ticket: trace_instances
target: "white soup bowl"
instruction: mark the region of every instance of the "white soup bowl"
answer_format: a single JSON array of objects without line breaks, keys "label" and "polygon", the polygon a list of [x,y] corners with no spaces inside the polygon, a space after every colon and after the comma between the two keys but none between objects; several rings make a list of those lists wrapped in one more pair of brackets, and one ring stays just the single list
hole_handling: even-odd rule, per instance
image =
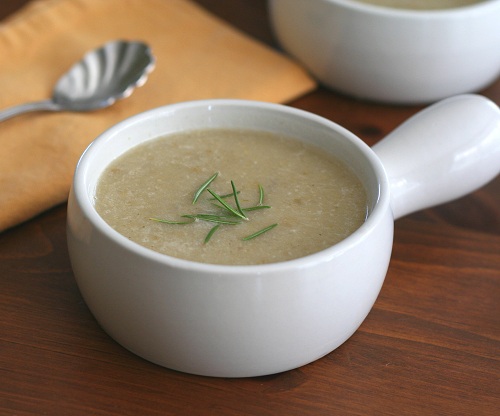
[{"label": "white soup bowl", "polygon": [[500,74],[500,0],[491,0],[464,7],[439,10],[409,10],[384,7],[361,3],[354,0],[269,0],[269,7],[271,22],[278,40],[286,51],[297,59],[326,86],[349,95],[373,101],[408,104],[433,102],[454,95],[479,91],[496,80]]},{"label": "white soup bowl", "polygon": [[[478,188],[497,175],[500,167],[500,112],[495,104],[481,96],[459,96],[437,104],[404,124],[372,149],[353,134],[335,123],[310,113],[282,105],[238,100],[214,100],[189,102],[162,107],[132,117],[107,130],[87,148],[77,166],[68,204],[67,236],[71,261],[77,283],[87,304],[104,330],[119,343],[139,356],[168,368],[201,375],[229,377],[257,376],[281,372],[307,364],[329,353],[349,338],[361,324],[371,309],[383,284],[391,255],[394,219],[411,212],[459,197]],[[175,258],[150,250],[131,241],[111,228],[97,213],[94,204],[96,186],[103,171],[112,161],[135,146],[160,136],[202,128],[238,128],[275,132],[315,144],[346,162],[357,174],[367,189],[369,212],[366,222],[345,240],[323,251],[301,258],[280,263],[250,266],[233,266],[205,264]]]}]

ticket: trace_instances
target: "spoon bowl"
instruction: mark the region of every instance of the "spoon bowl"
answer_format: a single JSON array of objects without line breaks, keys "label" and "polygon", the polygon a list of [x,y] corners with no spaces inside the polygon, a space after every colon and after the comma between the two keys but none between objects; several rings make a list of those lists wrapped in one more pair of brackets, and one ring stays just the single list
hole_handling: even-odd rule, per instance
[{"label": "spoon bowl", "polygon": [[119,99],[129,97],[135,88],[143,85],[146,81],[149,74],[154,68],[155,60],[148,45],[142,42],[117,40],[109,42],[102,46],[89,52],[66,73],[57,82],[50,99],[15,106],[0,112],[0,122],[23,113],[37,111],[87,111],[100,109],[111,105]]}]

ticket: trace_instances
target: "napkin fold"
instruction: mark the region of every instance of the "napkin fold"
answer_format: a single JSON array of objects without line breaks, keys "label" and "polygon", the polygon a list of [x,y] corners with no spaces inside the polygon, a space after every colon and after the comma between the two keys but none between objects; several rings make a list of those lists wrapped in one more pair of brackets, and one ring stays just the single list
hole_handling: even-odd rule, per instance
[{"label": "napkin fold", "polygon": [[131,115],[159,106],[187,100],[211,98],[237,98],[276,102],[286,102],[315,89],[315,83],[302,68],[288,58],[253,39],[189,0],[35,0],[0,24],[0,109],[23,103],[49,98],[59,77],[88,51],[109,41],[119,39],[144,41],[150,45],[156,58],[156,68],[149,76],[147,82],[129,97],[106,109],[82,113],[30,113],[0,122],[0,232],[20,223],[66,200],[77,160],[89,143],[110,126]]}]

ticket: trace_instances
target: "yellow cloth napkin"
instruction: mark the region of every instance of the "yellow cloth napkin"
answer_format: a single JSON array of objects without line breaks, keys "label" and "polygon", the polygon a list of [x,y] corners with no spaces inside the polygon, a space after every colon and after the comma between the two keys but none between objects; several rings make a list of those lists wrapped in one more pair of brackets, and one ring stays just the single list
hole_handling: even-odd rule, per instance
[{"label": "yellow cloth napkin", "polygon": [[315,83],[300,67],[284,56],[247,36],[189,0],[35,0],[0,25],[0,109],[27,102],[49,98],[57,79],[88,51],[109,41],[119,39],[144,41],[150,45],[156,58],[156,67],[146,83],[127,98],[106,109],[87,113],[29,113],[0,123],[0,232],[20,223],[66,200],[76,163],[86,146],[100,133],[117,122],[136,113],[173,102],[207,98],[240,98],[276,102],[286,102],[315,88]]}]

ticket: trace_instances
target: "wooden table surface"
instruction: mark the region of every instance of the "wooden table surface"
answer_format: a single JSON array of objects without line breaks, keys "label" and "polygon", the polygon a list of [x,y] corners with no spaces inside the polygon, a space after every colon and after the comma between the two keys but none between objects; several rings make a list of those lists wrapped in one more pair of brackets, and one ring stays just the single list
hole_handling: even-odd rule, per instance
[{"label": "wooden table surface", "polygon": [[[393,256],[385,284],[373,309],[358,331],[343,345],[324,358],[301,368],[277,375],[245,379],[223,379],[194,376],[165,369],[138,358],[119,346],[101,330],[81,298],[69,263],[65,235],[66,206],[60,206],[0,235],[0,415],[384,415],[494,415],[500,408],[500,176],[482,189],[457,201],[402,218],[396,222]],[[328,118],[344,126],[372,145],[421,108],[383,105],[357,101],[320,88],[290,104]],[[197,0],[201,4],[256,38],[277,48],[267,21],[265,0]],[[26,0],[0,1],[0,19],[17,10]],[[500,80],[482,93],[500,105]]]}]

